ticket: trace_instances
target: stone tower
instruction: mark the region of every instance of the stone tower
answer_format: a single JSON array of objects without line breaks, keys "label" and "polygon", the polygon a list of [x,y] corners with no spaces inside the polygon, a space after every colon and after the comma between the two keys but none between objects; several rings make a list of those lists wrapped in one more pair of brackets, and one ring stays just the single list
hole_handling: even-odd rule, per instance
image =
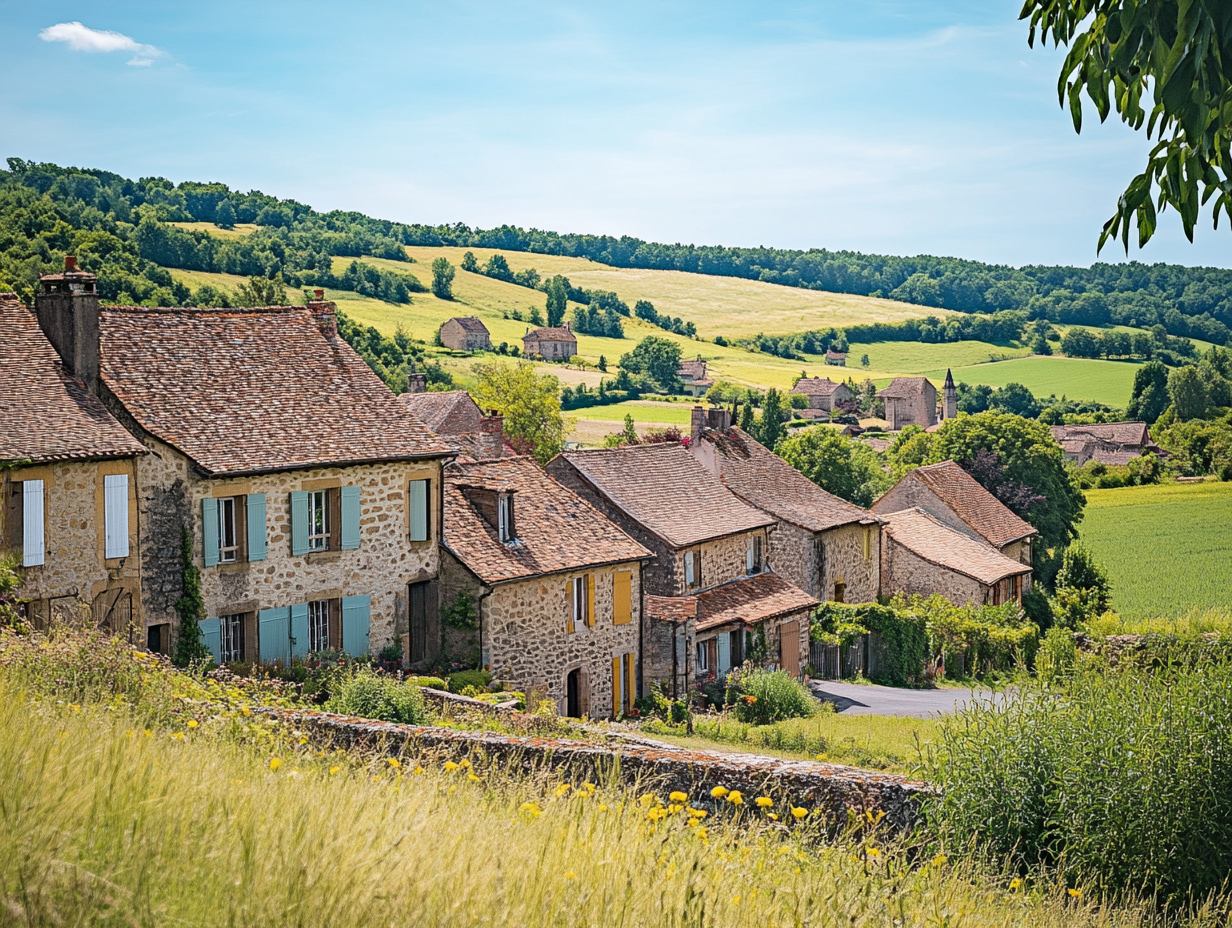
[{"label": "stone tower", "polygon": [[946,421],[957,417],[957,394],[951,371],[947,368],[947,373],[943,388],[943,412],[942,419]]}]

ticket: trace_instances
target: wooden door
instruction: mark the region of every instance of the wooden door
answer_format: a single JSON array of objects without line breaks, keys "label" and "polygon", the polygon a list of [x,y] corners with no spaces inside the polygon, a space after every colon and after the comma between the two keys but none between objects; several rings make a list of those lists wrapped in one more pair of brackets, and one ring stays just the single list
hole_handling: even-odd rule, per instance
[{"label": "wooden door", "polygon": [[780,627],[781,668],[794,678],[799,676],[800,672],[799,659],[800,637],[799,624],[797,620],[783,623]]}]

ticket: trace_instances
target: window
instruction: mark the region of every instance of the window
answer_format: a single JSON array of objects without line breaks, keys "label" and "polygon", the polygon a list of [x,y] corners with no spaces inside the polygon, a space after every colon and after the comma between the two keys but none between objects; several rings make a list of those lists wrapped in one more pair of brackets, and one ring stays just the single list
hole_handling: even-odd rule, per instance
[{"label": "window", "polygon": [[408,609],[410,644],[410,663],[417,663],[427,659],[427,641],[428,631],[427,624],[428,582],[423,582],[408,585]]},{"label": "window", "polygon": [[308,492],[308,539],[310,551],[323,551],[329,548],[330,533],[329,490],[324,490]]},{"label": "window", "polygon": [[220,616],[220,658],[222,663],[238,662],[244,660],[243,634],[244,618],[243,614]]},{"label": "window", "polygon": [[508,543],[514,540],[515,536],[514,525],[513,496],[509,494],[500,494],[497,499],[498,507],[498,530],[499,538],[502,543]]},{"label": "window", "polygon": [[835,581],[833,601],[837,603],[845,603],[845,582],[842,580]]},{"label": "window", "polygon": [[584,575],[569,581],[570,599],[570,610],[567,630],[571,633],[575,631],[579,624],[589,627],[593,627],[593,579],[591,575]]},{"label": "window", "polygon": [[756,574],[762,572],[762,548],[763,538],[759,535],[749,537],[747,546],[746,559],[746,573],[750,574]]},{"label": "window", "polygon": [[429,515],[430,481],[426,480],[416,480],[409,483],[409,537],[411,542],[419,542],[428,541],[430,537],[430,519]]},{"label": "window", "polygon": [[233,563],[239,559],[239,539],[237,519],[237,499],[233,497],[217,500],[219,531],[219,563]]},{"label": "window", "polygon": [[322,600],[308,602],[308,652],[320,652],[330,649],[329,621],[330,605],[329,600]]},{"label": "window", "polygon": [[684,557],[685,584],[687,589],[697,589],[700,585],[700,557],[699,552],[692,550],[685,552]]},{"label": "window", "polygon": [[129,556],[129,532],[128,479],[127,475],[104,475],[104,520],[105,558],[123,558]]}]

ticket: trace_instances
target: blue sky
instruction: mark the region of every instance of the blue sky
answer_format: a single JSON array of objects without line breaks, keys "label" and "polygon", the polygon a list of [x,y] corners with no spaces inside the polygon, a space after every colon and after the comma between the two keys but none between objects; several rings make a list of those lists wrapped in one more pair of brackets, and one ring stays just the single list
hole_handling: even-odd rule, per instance
[{"label": "blue sky", "polygon": [[[744,3],[364,2],[47,2],[0,1],[0,154],[183,180],[215,180],[306,202],[320,209],[347,208],[402,221],[514,224],[566,231],[630,234],[652,240],[952,255],[1002,263],[1090,264],[1100,228],[1124,186],[1145,161],[1147,139],[1090,114],[1080,137],[1056,102],[1058,51],[1028,48],[1018,0],[890,0]],[[1232,233],[1203,222],[1191,246],[1173,214],[1166,214],[1140,260],[1232,266]],[[1103,258],[1119,260],[1123,252],[1109,245]]]}]

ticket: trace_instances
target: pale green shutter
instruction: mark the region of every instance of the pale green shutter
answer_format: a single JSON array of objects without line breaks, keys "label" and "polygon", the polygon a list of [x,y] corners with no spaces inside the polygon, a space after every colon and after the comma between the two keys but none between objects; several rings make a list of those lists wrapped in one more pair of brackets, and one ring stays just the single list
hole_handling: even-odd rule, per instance
[{"label": "pale green shutter", "polygon": [[216,617],[199,620],[199,624],[205,646],[209,649],[214,662],[221,665],[221,626],[220,619]]},{"label": "pale green shutter", "polygon": [[293,555],[306,555],[309,549],[309,535],[308,494],[304,491],[293,491],[290,495],[291,537],[291,551]]},{"label": "pale green shutter", "polygon": [[202,499],[203,541],[203,554],[205,566],[209,567],[217,565],[219,561],[219,514],[218,500],[213,498]]},{"label": "pale green shutter", "polygon": [[342,650],[353,657],[369,653],[370,616],[370,595],[342,597]]},{"label": "pale green shutter", "polygon": [[344,550],[359,549],[360,542],[361,488],[357,486],[342,486],[341,491],[340,505],[341,515],[341,538],[340,547]]},{"label": "pale green shutter", "polygon": [[429,540],[428,493],[429,481],[425,480],[413,481],[409,484],[409,537],[411,542],[420,542]]},{"label": "pale green shutter", "polygon": [[290,646],[290,611],[289,606],[271,609],[261,610],[258,615],[259,625],[259,657],[261,662],[266,663],[280,662],[284,667],[289,666],[291,657]]},{"label": "pale green shutter", "polygon": [[249,561],[261,561],[266,559],[266,495],[260,493],[247,495],[247,548]]},{"label": "pale green shutter", "polygon": [[308,655],[310,642],[308,618],[308,603],[298,603],[290,606],[290,630],[291,658],[304,658]]}]

